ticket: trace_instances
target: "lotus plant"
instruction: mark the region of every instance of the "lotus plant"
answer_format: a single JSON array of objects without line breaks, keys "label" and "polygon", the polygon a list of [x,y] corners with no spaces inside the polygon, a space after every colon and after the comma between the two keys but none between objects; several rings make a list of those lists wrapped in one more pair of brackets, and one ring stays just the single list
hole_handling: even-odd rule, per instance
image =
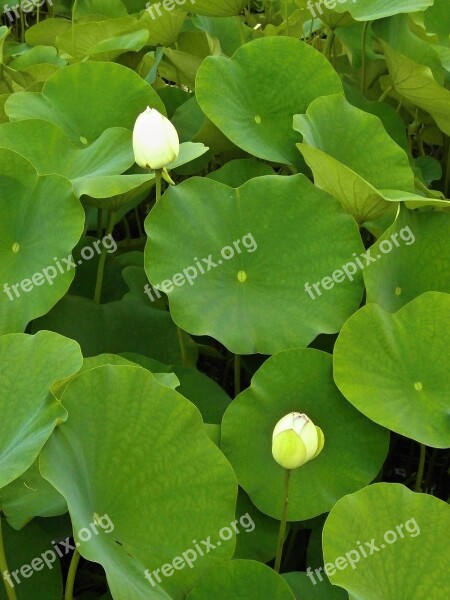
[{"label": "lotus plant", "polygon": [[276,462],[285,469],[284,500],[278,540],[275,564],[275,570],[279,572],[281,564],[281,559],[285,534],[287,519],[290,474],[292,469],[297,469],[318,456],[324,447],[324,436],[322,430],[313,423],[305,413],[291,412],[280,420],[275,426],[272,437],[272,454]]}]

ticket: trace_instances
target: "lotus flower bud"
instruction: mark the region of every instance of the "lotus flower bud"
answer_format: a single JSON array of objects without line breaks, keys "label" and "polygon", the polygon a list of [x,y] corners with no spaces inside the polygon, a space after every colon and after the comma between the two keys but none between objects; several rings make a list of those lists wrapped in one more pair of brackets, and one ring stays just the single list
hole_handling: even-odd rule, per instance
[{"label": "lotus flower bud", "polygon": [[304,414],[296,412],[292,412],[281,419],[276,425],[273,433],[272,444],[272,453],[275,461],[285,469],[294,469],[299,467],[319,455],[324,446],[324,436],[322,430],[314,425],[312,421]]},{"label": "lotus flower bud", "polygon": [[161,169],[178,158],[180,147],[177,131],[169,120],[155,109],[147,107],[146,111],[140,114],[136,120],[133,132],[133,149],[136,163],[143,168],[156,169]]}]

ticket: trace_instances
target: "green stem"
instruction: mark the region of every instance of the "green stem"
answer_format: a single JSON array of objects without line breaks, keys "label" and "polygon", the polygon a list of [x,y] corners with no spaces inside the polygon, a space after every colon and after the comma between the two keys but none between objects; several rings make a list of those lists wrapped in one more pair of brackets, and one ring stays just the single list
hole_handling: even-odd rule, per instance
[{"label": "green stem", "polygon": [[156,169],[158,170],[155,170],[155,174],[156,194],[156,203],[157,201],[158,203],[161,198],[162,182],[162,172],[160,169]]},{"label": "green stem", "polygon": [[290,469],[285,469],[284,488],[284,494],[282,514],[281,517],[279,533],[277,545],[277,550],[275,564],[274,569],[278,574],[280,571],[281,561],[286,529],[288,508],[289,487],[291,471]]},{"label": "green stem", "polygon": [[361,90],[364,94],[366,87],[367,63],[366,48],[367,34],[370,23],[368,20],[364,24],[362,35],[362,62],[361,85]]},{"label": "green stem", "polygon": [[450,192],[450,137],[445,135],[445,142],[444,147],[446,151],[446,164],[444,180],[444,186],[443,191],[445,198],[449,198]]},{"label": "green stem", "polygon": [[384,100],[394,88],[393,89],[393,85],[390,85],[382,94],[378,100],[378,102],[383,102]]},{"label": "green stem", "polygon": [[324,55],[331,63],[331,57],[333,45],[335,38],[335,30],[331,28],[328,32],[324,49]]},{"label": "green stem", "polygon": [[182,363],[184,367],[188,367],[189,365],[189,358],[187,350],[184,339],[182,330],[177,326],[177,332],[180,349],[181,356],[182,358]]},{"label": "green stem", "polygon": [[286,31],[286,35],[288,36],[290,35],[289,30],[289,22],[288,24],[289,17],[288,0],[284,0],[285,13]]},{"label": "green stem", "polygon": [[[102,285],[103,281],[107,250],[104,244],[102,246],[101,253],[98,266],[96,284],[94,298],[95,303],[99,304],[101,299]],[[112,234],[114,227],[116,211],[112,210],[114,211],[109,211],[109,215],[107,228],[105,238]]]},{"label": "green stem", "polygon": [[103,214],[103,212],[101,208],[98,208],[97,217],[97,238],[101,239],[102,234]]},{"label": "green stem", "polygon": [[432,479],[434,471],[436,461],[438,454],[438,449],[434,448],[432,451],[431,457],[429,461],[427,472],[425,479],[425,482],[423,488],[426,491],[429,487],[431,484]]},{"label": "green stem", "polygon": [[241,46],[244,45],[245,45],[245,41],[244,28],[243,22],[240,16],[237,16],[239,29],[240,41]]},{"label": "green stem", "polygon": [[75,28],[75,15],[77,7],[78,0],[74,0],[73,6],[72,9],[72,26],[71,30],[72,36],[72,40],[73,56],[75,57],[76,53],[75,46],[76,39]]},{"label": "green stem", "polygon": [[75,549],[74,553],[73,553],[66,582],[65,595],[65,600],[73,600],[73,592],[76,574],[79,562],[81,557],[77,549]]},{"label": "green stem", "polygon": [[9,583],[4,576],[5,573],[9,574],[9,570],[6,558],[4,547],[2,531],[2,516],[0,513],[0,572],[2,576],[6,590],[8,600],[18,600],[14,588]]},{"label": "green stem", "polygon": [[424,471],[426,454],[426,447],[424,444],[420,444],[420,456],[419,463],[416,480],[415,488],[415,492],[421,492],[422,487],[422,483]]},{"label": "green stem", "polygon": [[126,216],[125,214],[122,221],[124,226],[126,239],[126,244],[129,245],[130,245],[131,241],[131,232],[130,227]]},{"label": "green stem", "polygon": [[236,396],[240,393],[241,389],[241,357],[239,354],[235,354],[234,359],[234,388],[235,396]]},{"label": "green stem", "polygon": [[21,38],[21,42],[24,42],[25,40],[25,18],[24,13],[20,5],[19,9],[20,17]]},{"label": "green stem", "polygon": [[141,224],[139,211],[138,207],[135,207],[134,210],[135,217],[138,230],[139,239],[140,238],[144,236],[143,230]]}]

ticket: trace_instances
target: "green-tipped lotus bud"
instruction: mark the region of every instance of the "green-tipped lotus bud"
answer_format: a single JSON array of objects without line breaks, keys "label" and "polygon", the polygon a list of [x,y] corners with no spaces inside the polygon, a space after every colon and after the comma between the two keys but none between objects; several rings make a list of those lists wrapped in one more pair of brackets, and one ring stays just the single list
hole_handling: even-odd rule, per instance
[{"label": "green-tipped lotus bud", "polygon": [[133,149],[136,163],[143,168],[154,169],[161,169],[173,161],[178,157],[180,148],[179,139],[176,129],[169,120],[155,109],[151,109],[147,107],[146,111],[140,114],[135,123],[133,133]]},{"label": "green-tipped lotus bud", "polygon": [[276,425],[273,433],[272,444],[272,454],[277,463],[286,469],[296,469],[319,455],[324,446],[324,436],[322,430],[314,425],[312,421],[304,414],[296,412],[292,412],[281,419]]}]

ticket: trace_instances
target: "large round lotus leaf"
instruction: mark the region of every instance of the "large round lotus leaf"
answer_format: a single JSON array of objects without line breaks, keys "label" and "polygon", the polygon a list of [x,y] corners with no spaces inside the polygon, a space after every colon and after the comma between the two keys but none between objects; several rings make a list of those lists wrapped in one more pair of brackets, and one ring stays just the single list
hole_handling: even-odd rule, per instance
[{"label": "large round lotus leaf", "polygon": [[412,13],[425,10],[433,4],[433,0],[397,0],[393,2],[390,0],[337,0],[334,4],[333,10],[338,13],[349,12],[355,20],[364,21],[368,21],[380,19],[402,13]]},{"label": "large round lotus leaf", "polygon": [[[141,367],[109,366],[89,370],[72,380],[63,394],[61,401],[68,411],[69,419],[56,430],[41,454],[40,463],[41,472],[67,500],[79,551],[86,559],[103,564],[114,600],[146,600],[150,598],[168,598],[161,589],[166,589],[172,598],[181,598],[208,569],[231,557],[235,544],[234,534],[228,541],[198,557],[194,568],[184,567],[153,586],[144,577],[146,568],[153,572],[194,546],[193,539],[206,549],[200,540],[207,540],[216,546],[222,528],[233,521],[237,489],[234,473],[221,452],[207,437],[200,414],[192,404],[175,391],[159,384],[150,373]],[[96,514],[108,516],[113,525],[88,541],[84,541],[78,532],[93,522]]]},{"label": "large round lotus leaf", "polygon": [[339,587],[332,585],[323,571],[319,572],[321,579],[313,572],[306,573],[304,572],[293,572],[283,574],[283,578],[287,581],[293,592],[296,600],[348,600],[348,595],[346,591]]},{"label": "large round lotus leaf", "polygon": [[[209,179],[193,178],[169,190],[148,216],[145,224],[148,237],[145,258],[147,276],[153,285],[167,293],[170,301],[172,319],[183,329],[195,335],[209,335],[217,339],[233,352],[241,354],[261,353],[270,354],[287,348],[307,346],[319,333],[335,333],[357,308],[361,299],[361,275],[356,273],[354,281],[346,280],[325,291],[319,287],[320,296],[308,292],[305,286],[321,280],[352,258],[352,253],[361,251],[362,245],[355,221],[345,214],[337,202],[311,184],[304,175],[256,177],[236,190]],[[184,269],[191,279],[179,284]],[[178,281],[177,286],[168,286],[168,278]]]},{"label": "large round lotus leaf", "polygon": [[181,357],[176,327],[171,318],[169,312],[147,306],[134,298],[126,297],[121,300],[104,304],[96,304],[93,300],[77,296],[67,295],[47,314],[33,323],[33,331],[44,329],[55,331],[79,342],[84,356],[93,356],[104,353],[118,354],[124,352],[133,352],[154,358],[163,362],[181,364]]},{"label": "large round lotus leaf", "polygon": [[31,466],[56,425],[66,419],[67,413],[49,391],[53,383],[78,371],[82,364],[81,352],[77,343],[51,332],[41,332],[34,336],[23,334],[8,334],[0,337],[0,363],[2,367],[0,375],[0,413],[2,417],[2,434],[0,438],[0,489],[15,480]]},{"label": "large round lotus leaf", "polygon": [[0,508],[4,513],[9,524],[16,529],[21,529],[36,516],[47,517],[51,517],[61,515],[67,512],[67,504],[65,500],[48,481],[43,478],[40,473],[38,463],[39,459],[36,460],[31,467],[12,482],[0,490]]},{"label": "large round lotus leaf", "polygon": [[131,130],[138,115],[149,106],[165,114],[165,107],[154,89],[133,71],[121,65],[109,62],[83,62],[59,70],[46,81],[41,92],[20,92],[11,95],[5,104],[5,111],[11,120],[34,119],[43,119],[59,125],[76,145],[82,147],[92,143],[109,127],[124,127]]},{"label": "large round lotus leaf", "polygon": [[248,560],[233,560],[209,573],[197,584],[185,600],[204,600],[232,598],[236,600],[280,600],[295,600],[294,596],[288,585],[280,575],[270,568],[259,562]]},{"label": "large round lotus leaf", "polygon": [[198,14],[215,17],[224,17],[238,15],[247,4],[247,0],[186,0],[185,4],[180,3],[180,8],[188,11],[194,14]]},{"label": "large round lotus leaf", "polygon": [[[52,550],[52,542],[53,538],[35,523],[30,523],[24,530],[19,532],[11,529],[6,523],[2,523],[5,550],[9,571],[16,595],[18,600],[61,600],[63,591],[62,577],[58,562],[50,562],[50,555],[46,555],[50,568],[42,561],[42,554]],[[0,578],[0,600],[8,600],[3,578]],[[34,559],[39,559],[40,563],[36,563],[37,571],[30,565]],[[26,576],[21,573],[22,568]],[[12,573],[15,572],[16,579]]]},{"label": "large round lotus leaf", "polygon": [[[414,493],[402,485],[396,484],[378,483],[341,499],[332,510],[326,521],[323,533],[324,555],[325,562],[330,564],[329,577],[332,582],[347,589],[354,600],[376,600],[392,598],[396,600],[447,600],[450,587],[450,550],[447,533],[450,529],[450,512],[448,504],[430,495]],[[334,565],[339,560],[339,569]]]},{"label": "large round lotus leaf", "polygon": [[271,449],[273,429],[280,418],[293,411],[307,414],[324,433],[325,445],[320,455],[300,468],[292,471],[289,494],[288,521],[296,521],[310,519],[331,509],[339,498],[368,484],[375,478],[386,457],[389,441],[389,433],[361,415],[343,398],[333,382],[331,356],[321,351],[310,349],[295,349],[282,352],[268,359],[253,377],[250,388],[241,393],[231,404],[223,417],[221,447],[233,466],[239,482],[255,505],[266,514],[279,519],[282,511],[285,470],[273,460]]},{"label": "large round lotus leaf", "polygon": [[[305,115],[294,115],[294,128],[302,133],[304,142],[297,145],[313,172],[315,184],[338,199],[346,211],[353,215],[359,223],[379,217],[391,207],[382,190],[400,190],[413,194],[414,190],[414,174],[409,164],[408,156],[405,151],[392,140],[379,118],[351,105],[342,95],[320,97],[308,107]],[[362,129],[367,133],[361,137]]]},{"label": "large round lotus leaf", "polygon": [[[344,93],[340,78],[325,57],[306,43],[287,37],[267,37],[250,42],[238,49],[231,59],[215,56],[206,58],[198,71],[196,79],[196,97],[202,109],[211,121],[232,141],[242,149],[260,158],[285,164],[303,164],[295,146],[299,136],[292,129],[292,116],[297,113],[304,113],[311,102],[322,95]],[[227,88],[227,95],[219,91]]]},{"label": "large round lotus leaf", "polygon": [[443,212],[420,212],[403,209],[394,223],[377,241],[371,249],[371,255],[380,258],[363,271],[367,292],[367,303],[374,302],[387,311],[394,312],[418,296],[428,291],[438,291],[450,293],[449,265],[450,261],[450,215]]},{"label": "large round lotus leaf", "polygon": [[65,262],[82,234],[84,219],[84,212],[79,201],[74,195],[69,181],[58,175],[39,176],[34,168],[25,158],[8,149],[0,149],[0,278],[3,288],[0,295],[0,334],[23,331],[31,320],[44,314],[65,294],[74,276],[74,270],[68,267]]},{"label": "large round lotus leaf", "polygon": [[337,385],[348,401],[373,421],[404,436],[436,448],[446,448],[450,446],[450,382],[448,374],[450,367],[450,295],[437,292],[426,292],[393,314],[388,313],[376,304],[366,305],[351,317],[343,327],[335,345],[334,360],[334,376]]}]

